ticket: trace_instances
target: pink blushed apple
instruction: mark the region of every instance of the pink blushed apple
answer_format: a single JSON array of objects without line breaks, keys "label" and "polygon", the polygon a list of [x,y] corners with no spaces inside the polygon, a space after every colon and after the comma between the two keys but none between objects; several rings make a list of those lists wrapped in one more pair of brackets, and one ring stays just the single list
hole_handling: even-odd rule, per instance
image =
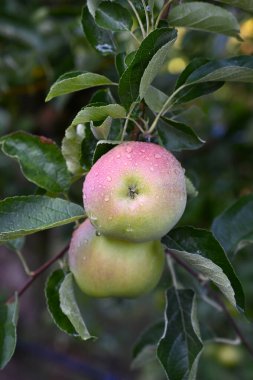
[{"label": "pink blushed apple", "polygon": [[91,222],[100,233],[116,238],[137,242],[141,242],[160,239],[164,235],[178,222],[184,211],[186,203],[186,192],[184,170],[179,162],[169,151],[157,144],[131,141],[120,144],[105,154],[95,163],[86,177],[83,187],[83,199],[86,212]]},{"label": "pink blushed apple", "polygon": [[69,266],[80,289],[88,295],[96,297],[107,297],[111,296],[126,297],[136,297],[151,290],[156,285],[160,278],[163,270],[165,257],[160,241],[156,241],[141,243],[137,243],[109,238],[102,235],[98,236],[95,229],[87,218],[77,229],[73,234],[69,250]]}]

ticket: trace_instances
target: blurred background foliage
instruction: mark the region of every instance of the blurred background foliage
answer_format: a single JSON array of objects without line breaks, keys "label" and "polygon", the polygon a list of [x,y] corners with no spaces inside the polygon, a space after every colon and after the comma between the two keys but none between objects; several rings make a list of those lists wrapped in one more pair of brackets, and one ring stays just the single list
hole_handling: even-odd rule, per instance
[{"label": "blurred background foliage", "polygon": [[[113,79],[116,75],[113,58],[109,56],[100,57],[86,42],[80,23],[80,14],[83,1],[57,0],[40,1],[30,0],[0,0],[0,136],[20,129],[51,138],[60,144],[66,128],[78,110],[89,102],[93,91],[86,90],[45,103],[44,99],[52,82],[60,75],[69,70],[85,70],[104,74]],[[163,372],[155,362],[150,362],[140,369],[130,371],[131,349],[141,331],[151,323],[162,317],[164,303],[164,289],[171,283],[165,272],[158,289],[151,294],[136,300],[123,300],[111,299],[99,300],[83,299],[84,314],[90,331],[100,338],[95,342],[83,343],[68,337],[54,326],[46,309],[43,287],[46,279],[44,273],[21,299],[18,346],[14,358],[0,376],[2,380],[29,379],[77,379],[164,380]],[[253,191],[253,96],[252,85],[242,84],[228,84],[214,94],[184,105],[182,117],[207,141],[204,147],[196,151],[187,151],[177,154],[188,174],[198,188],[199,196],[189,202],[185,213],[180,223],[209,228],[214,217],[239,197]],[[238,10],[232,9],[241,25],[242,44],[233,38],[223,36],[180,29],[179,37],[161,74],[155,84],[166,93],[170,92],[177,76],[193,57],[220,58],[242,54],[253,55],[253,16]],[[199,379],[252,380],[253,362],[243,348],[221,344],[209,344],[200,362]],[[71,237],[72,225],[29,236],[22,250],[31,268],[36,268],[57,252]],[[36,187],[24,178],[17,163],[0,152],[0,197],[36,193]],[[8,295],[23,284],[26,277],[14,253],[0,246],[0,260],[1,294]],[[248,317],[253,319],[253,278],[252,245],[239,252],[233,263],[246,291]],[[233,338],[232,334],[221,314],[213,311],[209,306],[203,305],[198,309],[203,321],[207,320],[209,327],[201,325],[206,336],[218,335]],[[81,202],[82,179],[71,188],[70,198],[76,202]],[[250,334],[250,325],[242,319],[239,323],[246,334]],[[187,276],[182,273],[183,277],[187,283]]]}]

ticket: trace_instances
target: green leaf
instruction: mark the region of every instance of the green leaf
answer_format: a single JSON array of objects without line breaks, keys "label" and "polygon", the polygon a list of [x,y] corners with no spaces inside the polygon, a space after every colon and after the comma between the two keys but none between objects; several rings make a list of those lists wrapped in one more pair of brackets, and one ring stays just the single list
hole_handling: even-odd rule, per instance
[{"label": "green leaf", "polygon": [[193,380],[194,378],[192,371],[196,372],[196,364],[202,349],[202,343],[199,338],[194,329],[193,315],[192,311],[194,304],[194,291],[187,289],[179,290],[172,287],[167,292],[167,300],[165,316],[165,328],[163,336],[160,341],[158,346],[157,353],[158,358],[162,365],[167,375],[170,380],[183,380],[191,378]]},{"label": "green leaf", "polygon": [[32,196],[19,196],[5,199],[0,202],[0,241],[4,241],[16,238],[43,230],[67,224],[84,217],[84,211],[82,207],[71,202],[58,198],[52,198],[45,196]]},{"label": "green leaf", "polygon": [[253,4],[252,0],[214,0],[216,1],[224,3],[228,5],[240,8],[245,10],[249,12],[253,12]]},{"label": "green leaf", "polygon": [[238,37],[240,32],[240,27],[236,19],[232,13],[218,6],[212,4],[208,4],[203,2],[189,2],[187,3],[181,4],[173,8],[170,12],[168,17],[168,21],[171,26],[180,27],[188,27],[193,29],[197,29],[211,32],[224,34],[230,36]]},{"label": "green leaf", "polygon": [[188,77],[195,71],[199,68],[210,62],[210,61],[204,58],[194,58],[189,64],[183,71],[180,75],[177,81],[175,89],[180,89],[180,91],[175,94],[174,101],[175,104],[185,103],[199,97],[213,92],[217,90],[223,86],[224,82],[211,82],[189,85],[183,86],[187,81]]},{"label": "green leaf", "polygon": [[131,30],[133,22],[131,14],[129,13],[127,9],[123,7],[119,4],[108,1],[102,1],[96,11],[95,16],[96,23],[101,27],[107,29],[114,31],[118,31]]},{"label": "green leaf", "polygon": [[94,136],[90,128],[87,128],[85,137],[82,142],[81,145],[81,154],[80,163],[86,172],[87,171],[92,167],[93,162],[93,158],[94,152],[96,148],[97,141]]},{"label": "green leaf", "polygon": [[74,327],[66,315],[62,311],[60,307],[60,301],[59,290],[62,283],[65,277],[65,273],[62,269],[58,269],[51,273],[47,280],[45,288],[45,292],[47,303],[48,310],[52,318],[57,326],[63,331],[68,334],[72,336],[79,336]]},{"label": "green leaf", "polygon": [[101,140],[100,140],[97,144],[94,152],[93,159],[93,164],[103,155],[109,151],[117,145],[120,144],[120,141]]},{"label": "green leaf", "polygon": [[105,120],[99,125],[94,125],[94,124],[91,120],[90,125],[90,127],[92,132],[94,136],[97,140],[102,140],[107,139],[108,135],[109,135],[112,122],[112,118],[109,116],[105,118]]},{"label": "green leaf", "polygon": [[194,198],[198,196],[198,191],[192,181],[186,176],[185,177],[186,187],[187,197],[190,199]]},{"label": "green leaf", "polygon": [[[15,252],[21,250],[25,242],[25,238],[23,237],[19,237],[21,238],[12,239],[5,242],[4,243],[5,246],[9,249]],[[1,240],[0,243],[1,245]]]},{"label": "green leaf", "polygon": [[126,62],[125,64],[125,60],[126,54],[123,52],[118,54],[115,57],[115,66],[119,77],[121,77],[121,76],[127,67]]},{"label": "green leaf", "polygon": [[191,227],[182,227],[180,228],[176,228],[167,235],[162,240],[167,247],[205,277],[213,282],[234,306],[238,305],[242,309],[244,309],[244,293],[240,282],[237,277],[231,264],[224,251],[217,240],[214,237],[211,232],[204,230]]},{"label": "green leaf", "polygon": [[74,119],[71,124],[71,126],[80,124],[84,124],[88,122],[93,121],[93,122],[103,120],[107,117],[109,116],[112,118],[124,118],[126,115],[126,111],[121,105],[117,104],[107,104],[109,105],[99,106],[91,106],[83,108],[82,110],[78,112],[78,113]]},{"label": "green leaf", "polygon": [[249,56],[239,56],[231,58],[206,62],[206,59],[195,59],[189,64],[180,76],[177,83],[175,92],[170,96],[170,104],[177,104],[186,102],[203,95],[217,90],[226,82],[238,82],[253,83],[253,57]]},{"label": "green leaf", "polygon": [[15,298],[14,302],[6,304],[2,303],[0,305],[0,369],[4,368],[11,358],[15,350],[17,337],[16,328],[18,316],[18,299],[15,294]]},{"label": "green leaf", "polygon": [[135,56],[136,52],[136,50],[132,51],[126,55],[125,60],[125,68],[127,68],[132,62]]},{"label": "green leaf", "polygon": [[149,86],[149,87],[144,97],[145,102],[152,111],[156,113],[160,112],[165,103],[168,99],[168,96],[164,93],[158,89],[153,86]]},{"label": "green leaf", "polygon": [[58,78],[56,82],[52,85],[48,94],[45,101],[49,101],[55,97],[81,90],[93,87],[105,85],[112,85],[114,84],[111,80],[106,77],[102,75],[88,72],[74,71],[76,72],[72,72],[66,73]]},{"label": "green leaf", "polygon": [[[145,92],[157,73],[155,63],[156,62],[160,70],[160,65],[157,61],[157,59],[160,55],[159,50],[165,46],[169,46],[176,37],[176,32],[174,29],[166,28],[161,28],[153,31],[143,40],[132,61],[121,77],[119,84],[119,94],[122,103],[125,107],[129,108],[132,103],[138,98],[141,88],[141,96],[144,96]],[[162,50],[163,54],[167,54]],[[162,62],[164,62],[163,57],[162,58]],[[142,78],[144,74],[144,80]]]},{"label": "green leaf", "polygon": [[227,59],[217,60],[211,61],[201,66],[192,72],[188,77],[185,84],[193,84],[214,81],[220,81],[253,83],[253,56],[238,56]]},{"label": "green leaf", "polygon": [[97,8],[101,2],[103,0],[87,0],[87,6],[90,13],[94,18],[95,16],[95,12]]},{"label": "green leaf", "polygon": [[38,186],[50,192],[55,193],[67,191],[70,185],[70,174],[68,173],[65,161],[58,146],[50,139],[33,135],[20,131],[19,131],[3,137],[0,140],[0,144],[2,144],[2,151],[8,156],[17,159],[24,175],[28,180],[34,183]]},{"label": "green leaf", "polygon": [[231,255],[243,247],[253,242],[253,194],[249,194],[240,198],[232,206],[228,208],[220,215],[215,219],[212,225],[212,230],[216,238],[227,252]]},{"label": "green leaf", "polygon": [[169,150],[175,151],[188,150],[192,150],[197,149],[203,146],[204,141],[198,137],[196,133],[187,125],[183,123],[170,119],[163,117],[159,119],[157,130],[158,128],[158,134],[161,142],[164,147]]},{"label": "green leaf", "polygon": [[[170,51],[170,47],[175,41],[177,37],[177,33],[176,30],[172,29],[171,31],[170,29],[170,36],[168,42],[167,42],[158,50],[156,52],[152,57],[144,71],[142,76],[141,79],[139,91],[140,99],[143,99],[149,87],[157,75],[161,70],[166,61],[167,61],[168,55]],[[166,41],[168,38],[168,36],[166,36]]]},{"label": "green leaf", "polygon": [[100,89],[93,93],[91,98],[89,104],[96,103],[101,103],[108,104],[115,103],[114,99],[111,93],[110,89],[106,88],[107,89]]},{"label": "green leaf", "polygon": [[89,11],[87,6],[85,6],[82,11],[81,20],[82,26],[87,39],[91,46],[98,52],[103,55],[114,54],[116,50],[112,37],[112,33],[109,31],[99,27],[94,20],[92,16]]},{"label": "green leaf", "polygon": [[144,365],[148,360],[155,358],[157,345],[161,338],[163,334],[164,328],[164,322],[163,320],[156,323],[145,330],[141,335],[137,341],[133,349],[133,361],[130,367],[135,369],[140,367]]},{"label": "green leaf", "polygon": [[79,335],[81,339],[86,340],[93,337],[90,335],[84,322],[77,303],[74,292],[74,288],[73,277],[71,273],[70,273],[65,276],[62,282],[59,289],[60,305],[61,310],[67,317]]},{"label": "green leaf", "polygon": [[65,136],[62,141],[62,153],[67,165],[68,170],[74,175],[78,177],[79,176],[83,175],[84,171],[80,163],[82,153],[81,146],[82,142],[86,135],[87,127],[82,124],[77,124],[79,125],[74,125],[67,128],[65,132]]}]

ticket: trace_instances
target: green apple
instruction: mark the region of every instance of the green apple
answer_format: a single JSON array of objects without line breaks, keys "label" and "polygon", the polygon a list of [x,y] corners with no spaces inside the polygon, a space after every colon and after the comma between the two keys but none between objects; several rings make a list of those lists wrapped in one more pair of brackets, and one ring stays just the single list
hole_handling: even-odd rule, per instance
[{"label": "green apple", "polygon": [[131,141],[123,143],[115,147],[105,154],[95,163],[86,177],[83,187],[83,199],[86,212],[92,224],[103,234],[114,238],[138,242],[158,240],[174,227],[184,212],[187,198],[184,171],[177,159],[168,151],[159,145],[151,143]]},{"label": "green apple", "polygon": [[87,218],[74,232],[70,245],[69,252],[69,265],[76,281],[81,290],[88,295],[96,297],[107,297],[111,296],[126,297],[135,297],[147,292],[154,288],[160,279],[163,270],[165,257],[164,252],[160,241],[154,241],[142,243],[137,243],[120,240],[116,240],[102,235],[97,235],[96,230]]}]

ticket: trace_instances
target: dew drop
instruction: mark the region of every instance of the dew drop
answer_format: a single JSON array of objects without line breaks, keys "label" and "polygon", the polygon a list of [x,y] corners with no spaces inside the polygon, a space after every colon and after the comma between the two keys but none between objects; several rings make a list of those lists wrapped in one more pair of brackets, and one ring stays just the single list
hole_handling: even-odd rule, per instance
[{"label": "dew drop", "polygon": [[85,201],[87,198],[87,197],[84,193],[83,198]]},{"label": "dew drop", "polygon": [[127,227],[126,230],[126,232],[133,232],[133,229],[131,227]]},{"label": "dew drop", "polygon": [[107,178],[107,181],[111,182],[112,180],[113,179],[109,176],[105,177]]},{"label": "dew drop", "polygon": [[160,159],[161,157],[161,155],[159,154],[155,154],[155,158]]},{"label": "dew drop", "polygon": [[143,153],[145,153],[145,149],[143,149],[139,150]]},{"label": "dew drop", "polygon": [[96,232],[96,236],[101,236],[101,232],[97,231]]},{"label": "dew drop", "polygon": [[132,152],[132,148],[128,146],[126,149],[127,152],[130,153]]},{"label": "dew drop", "polygon": [[110,198],[108,197],[110,196],[105,196],[104,199],[105,202],[108,202]]},{"label": "dew drop", "polygon": [[97,177],[99,173],[97,172],[95,172],[95,176]]},{"label": "dew drop", "polygon": [[118,160],[121,156],[121,154],[117,154],[116,157]]}]

